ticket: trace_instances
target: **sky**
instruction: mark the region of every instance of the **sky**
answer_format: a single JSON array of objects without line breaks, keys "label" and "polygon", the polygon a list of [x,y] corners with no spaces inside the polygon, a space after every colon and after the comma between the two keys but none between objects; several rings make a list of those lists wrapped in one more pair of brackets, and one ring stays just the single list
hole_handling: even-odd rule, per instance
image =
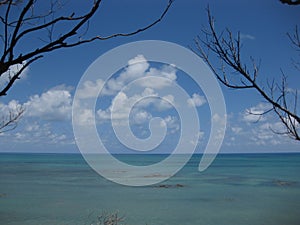
[{"label": "sky", "polygon": [[[147,56],[142,52],[127,59],[125,67],[114,74],[107,83],[101,78],[83,82],[81,86],[77,87],[82,77],[97,58],[114,48],[130,42],[149,40],[159,40],[175,43],[188,49],[194,46],[193,40],[208,25],[206,9],[208,5],[216,21],[215,26],[218,32],[228,28],[234,33],[240,31],[243,48],[243,56],[248,63],[250,56],[261,63],[258,83],[264,84],[274,79],[279,81],[282,70],[288,77],[288,85],[291,91],[299,90],[300,81],[299,72],[293,67],[292,59],[299,59],[299,55],[291,45],[286,34],[293,31],[299,23],[299,6],[286,6],[276,0],[256,1],[213,1],[175,0],[165,18],[151,29],[130,37],[119,37],[104,41],[98,41],[69,49],[58,50],[47,54],[40,60],[34,63],[23,73],[21,78],[9,92],[7,96],[0,98],[0,108],[2,112],[17,105],[22,105],[27,109],[15,130],[0,134],[0,152],[45,152],[78,153],[73,129],[74,123],[84,127],[95,123],[98,134],[107,148],[114,153],[131,153],[135,152],[122,144],[116,135],[113,127],[120,130],[128,121],[134,135],[139,138],[147,139],[151,133],[149,129],[149,123],[152,118],[161,117],[152,129],[161,128],[165,134],[165,140],[151,152],[156,153],[171,153],[180,137],[182,125],[180,112],[176,111],[179,101],[174,93],[167,93],[168,87],[175,84],[184,89],[189,96],[184,101],[187,109],[196,109],[200,127],[197,132],[190,131],[190,135],[196,143],[196,153],[202,153],[208,142],[212,123],[224,124],[224,120],[219,115],[211,113],[208,97],[203,89],[196,85],[186,72],[179,69],[175,65],[148,61]],[[300,144],[287,137],[275,134],[272,130],[282,131],[282,125],[276,116],[271,113],[259,118],[254,115],[249,115],[248,111],[263,112],[271,107],[253,90],[232,90],[220,84],[226,107],[226,132],[220,151],[222,153],[277,152],[294,152],[300,149]],[[144,1],[132,0],[124,1],[112,0],[103,2],[95,16],[91,19],[87,36],[98,34],[105,35],[122,32],[129,32],[149,24],[156,19],[167,5],[167,1]],[[83,107],[72,126],[72,105],[78,103],[74,100],[75,93],[82,104],[97,96],[96,109],[92,111]],[[34,47],[41,37],[37,36],[27,41],[24,45],[18,47],[20,52]],[[151,76],[152,80],[133,83],[134,94],[130,92],[130,88],[124,89],[134,80]],[[76,1],[69,10],[81,12],[85,7],[82,2]],[[187,123],[198,124],[197,120],[190,118]],[[83,139],[89,143],[89,133]],[[114,112],[114,126],[110,115]],[[102,87],[102,96],[96,95]],[[126,136],[123,132],[122,137],[126,140]],[[139,101],[144,96],[149,97]]]}]

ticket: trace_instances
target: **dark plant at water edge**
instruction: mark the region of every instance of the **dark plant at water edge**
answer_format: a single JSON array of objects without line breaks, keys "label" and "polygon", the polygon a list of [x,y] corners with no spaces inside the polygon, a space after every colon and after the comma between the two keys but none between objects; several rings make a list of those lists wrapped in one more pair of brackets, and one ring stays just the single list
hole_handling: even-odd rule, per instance
[{"label": "dark plant at water edge", "polygon": [[105,212],[102,212],[99,216],[98,214],[96,221],[89,224],[90,225],[127,225],[123,222],[125,221],[125,217],[123,216],[119,216],[118,212],[109,213]]}]

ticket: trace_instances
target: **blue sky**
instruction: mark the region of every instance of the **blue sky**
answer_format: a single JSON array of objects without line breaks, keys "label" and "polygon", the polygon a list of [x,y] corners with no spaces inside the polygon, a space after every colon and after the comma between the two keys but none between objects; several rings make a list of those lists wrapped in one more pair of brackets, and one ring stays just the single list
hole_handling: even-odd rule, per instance
[{"label": "blue sky", "polygon": [[[172,42],[186,47],[193,46],[193,40],[207,24],[207,15],[205,10],[209,2],[211,11],[216,20],[216,28],[220,31],[227,27],[234,32],[241,31],[244,55],[247,61],[250,55],[261,62],[259,82],[264,83],[268,80],[277,79],[281,76],[281,69],[287,74],[289,87],[294,90],[299,90],[300,78],[292,65],[292,59],[299,57],[288,40],[286,32],[292,32],[297,24],[299,6],[286,6],[275,0],[261,1],[210,1],[176,0],[170,9],[164,20],[154,27],[133,37],[117,38],[105,41],[98,41],[71,49],[59,50],[48,54],[42,59],[31,65],[22,78],[5,97],[0,98],[0,106],[2,110],[16,104],[23,104],[26,108],[26,113],[15,130],[0,135],[1,146],[0,152],[78,152],[74,139],[71,117],[73,99],[78,82],[91,63],[104,53],[117,46],[134,41],[151,40],[160,40]],[[273,133],[269,127],[279,130],[283,128],[276,117],[271,114],[264,116],[259,122],[255,122],[257,118],[246,113],[250,109],[257,112],[267,109],[269,107],[255,91],[233,90],[221,86],[224,95],[227,111],[227,128],[221,152],[274,152],[281,151],[286,152],[299,150],[299,143]],[[136,0],[122,1],[104,1],[98,13],[92,18],[88,35],[98,34],[105,35],[118,32],[128,32],[145,25],[156,19],[165,7],[168,1],[140,1]],[[156,100],[152,100],[143,107],[137,107],[136,112],[131,114],[131,124],[136,135],[144,139],[149,134],[148,125],[149,119],[159,115],[167,125],[167,138],[156,152],[170,152],[180,131],[180,122],[175,110],[171,107]],[[169,65],[154,64],[149,62],[140,74],[145,75],[152,67],[160,77],[165,74],[182,87],[186,89],[191,98],[190,103],[197,107],[201,128],[199,132],[200,136],[197,152],[201,152],[207,143],[211,124],[210,111],[205,94],[181,71]],[[118,144],[114,136],[108,119],[109,109],[116,96],[112,93],[98,100],[96,111],[98,133],[104,137],[106,145],[113,151],[123,152],[122,145]],[[96,83],[92,83],[84,93],[88,94],[98,87]],[[82,3],[76,2],[74,6],[74,10],[83,10]],[[116,81],[126,69],[126,67],[112,78]],[[19,47],[25,49],[33,46],[32,42],[28,42],[25,46]],[[126,95],[121,102],[130,102],[130,97]],[[83,114],[83,121],[87,121],[88,115]],[[177,101],[171,97],[170,101]]]}]

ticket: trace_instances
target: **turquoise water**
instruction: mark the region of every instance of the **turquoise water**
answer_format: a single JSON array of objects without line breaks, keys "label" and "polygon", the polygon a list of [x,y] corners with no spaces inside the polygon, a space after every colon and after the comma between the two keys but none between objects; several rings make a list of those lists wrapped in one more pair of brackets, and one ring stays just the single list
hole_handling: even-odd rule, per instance
[{"label": "turquoise water", "polygon": [[[180,172],[170,179],[160,184],[146,187],[129,187],[116,184],[106,180],[90,169],[80,155],[62,154],[0,154],[0,224],[6,225],[65,224],[91,224],[102,211],[113,212],[118,211],[120,215],[125,216],[127,225],[257,225],[300,225],[300,154],[253,154],[219,155],[211,166],[205,171],[201,173],[197,171],[200,155],[194,156],[190,161]],[[155,155],[146,156],[129,155],[120,157],[128,161],[140,163],[144,161],[148,164],[152,161],[158,161],[163,156]]]}]

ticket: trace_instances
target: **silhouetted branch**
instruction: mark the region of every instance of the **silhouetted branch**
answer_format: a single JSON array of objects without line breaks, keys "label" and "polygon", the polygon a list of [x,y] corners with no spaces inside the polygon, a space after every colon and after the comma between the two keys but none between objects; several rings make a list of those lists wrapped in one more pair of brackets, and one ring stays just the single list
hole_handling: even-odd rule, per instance
[{"label": "silhouetted branch", "polygon": [[[1,6],[5,12],[5,17],[1,16],[0,19],[4,32],[1,36],[3,44],[3,51],[0,60],[0,78],[12,65],[21,64],[34,58],[37,59],[41,58],[43,54],[53,51],[57,49],[72,47],[98,40],[107,40],[116,37],[124,37],[134,35],[149,29],[161,21],[167,13],[173,2],[173,0],[169,0],[167,5],[158,19],[147,25],[134,31],[126,33],[117,33],[106,36],[97,35],[91,38],[84,39],[84,35],[86,31],[81,34],[81,30],[89,21],[99,8],[101,0],[95,0],[87,13],[76,17],[74,12],[68,15],[63,15],[55,17],[57,9],[52,5],[56,5],[56,3],[52,3],[49,12],[40,14],[34,14],[34,10],[36,7],[37,1],[33,0],[21,1],[15,1],[9,0],[7,1],[2,1]],[[38,34],[38,38],[42,36],[39,32],[44,32],[48,37],[49,41],[44,41],[38,46],[20,54],[16,54],[17,48],[20,45],[33,34]],[[9,85],[4,87],[0,91],[0,96],[6,95],[7,91],[11,88],[16,79],[11,81]],[[63,31],[56,31],[55,27],[60,25],[65,22]],[[18,12],[14,7],[22,8]],[[57,32],[55,37],[55,32]]]},{"label": "silhouetted branch", "polygon": [[287,35],[291,42],[296,48],[299,52],[300,48],[300,38],[298,30],[298,26],[297,25],[293,34],[287,33]]},{"label": "silhouetted branch", "polygon": [[0,121],[0,133],[1,133],[12,130],[16,128],[19,120],[23,115],[25,111],[25,108],[22,106],[16,106],[16,108],[14,109],[9,109],[8,112],[5,113],[5,115],[3,115]]},{"label": "silhouetted branch", "polygon": [[[215,30],[215,22],[208,7],[207,11],[208,15],[208,30],[202,30],[203,37],[197,36],[194,40],[195,46],[191,49],[204,60],[208,65],[221,83],[230,88],[235,89],[255,89],[267,102],[271,104],[272,108],[264,112],[258,114],[261,116],[272,111],[276,113],[286,129],[285,133],[294,139],[300,141],[299,133],[300,125],[300,117],[297,113],[297,102],[298,100],[297,91],[294,95],[293,106],[289,105],[287,99],[289,98],[290,94],[286,86],[286,76],[282,75],[282,84],[275,84],[274,81],[268,85],[271,92],[267,92],[264,87],[257,82],[257,78],[259,74],[259,64],[257,65],[252,57],[250,58],[252,65],[248,66],[241,57],[241,42],[239,32],[235,38],[229,28],[219,34]],[[293,35],[287,34],[294,46],[300,49],[300,39],[297,27]],[[214,65],[209,57],[211,53],[220,60],[220,67],[218,68]],[[250,114],[254,114],[251,111]]]},{"label": "silhouetted branch", "polygon": [[[172,5],[173,0],[169,0],[165,8],[159,17],[149,24],[130,32],[124,33],[116,33],[106,36],[97,35],[89,38],[83,38],[87,33],[89,26],[89,21],[99,9],[101,0],[94,0],[90,1],[91,5],[87,12],[81,15],[75,12],[67,14],[60,10],[65,6],[62,1],[56,0],[50,0],[49,10],[41,12],[39,4],[44,5],[47,1],[27,0],[0,0],[1,11],[4,12],[0,17],[0,43],[3,42],[0,46],[2,50],[0,57],[0,79],[8,74],[8,81],[0,87],[0,96],[5,96],[15,83],[20,78],[23,71],[33,62],[43,57],[44,54],[59,49],[68,48],[95,41],[96,40],[107,40],[116,37],[121,37],[132,36],[149,29],[159,23],[164,17]],[[23,113],[23,110],[19,111],[11,112],[0,122],[0,132],[3,131],[5,126],[9,127],[9,131],[14,126]],[[20,52],[19,46],[26,46],[26,41],[30,40],[31,37],[41,41],[32,40],[32,44],[36,46],[28,50]],[[16,65],[22,65],[21,69],[14,71],[9,69]],[[48,39],[43,39],[44,34]]]},{"label": "silhouetted branch", "polygon": [[281,3],[291,5],[299,5],[300,4],[300,0],[280,0]]}]

